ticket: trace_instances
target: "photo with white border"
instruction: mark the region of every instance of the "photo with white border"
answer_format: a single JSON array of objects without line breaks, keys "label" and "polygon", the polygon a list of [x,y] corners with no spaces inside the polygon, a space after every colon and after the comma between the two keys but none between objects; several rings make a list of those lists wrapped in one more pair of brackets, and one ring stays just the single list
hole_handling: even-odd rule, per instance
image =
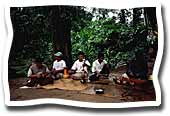
[{"label": "photo with white border", "polygon": [[[84,1],[84,0],[59,0],[54,1],[54,0],[47,0],[43,1],[43,0],[36,0],[35,2],[34,0],[23,1],[23,0],[15,0],[5,5],[5,19],[6,19],[8,37],[7,40],[5,41],[5,47],[3,51],[5,52],[3,53],[3,61],[2,64],[3,65],[2,72],[3,72],[3,86],[4,86],[4,93],[5,93],[5,103],[7,106],[30,106],[30,105],[38,105],[38,104],[62,104],[62,105],[76,106],[76,107],[88,107],[88,108],[128,108],[128,107],[159,106],[161,104],[161,92],[158,77],[159,69],[160,67],[162,56],[163,55],[164,38],[163,38],[163,24],[162,25],[161,6],[160,3],[158,1],[155,1],[153,2],[153,0],[144,1],[144,0],[138,0],[137,2],[136,0],[128,0],[127,1],[123,0],[116,1],[116,0],[99,0],[100,1],[88,0]],[[42,88],[18,88],[18,86],[11,89],[10,86],[14,86],[17,85],[18,83],[23,83],[24,81],[17,81],[18,80],[17,77],[15,77],[10,81],[12,77],[9,78],[9,68],[11,67],[9,65],[11,50],[12,50],[12,45],[14,41],[14,37],[19,37],[20,39],[24,38],[28,40],[25,36],[32,37],[32,35],[22,35],[22,33],[20,33],[18,35],[14,33],[13,29],[16,27],[20,28],[17,30],[18,32],[23,31],[25,34],[25,31],[36,31],[36,29],[39,29],[36,26],[40,26],[39,23],[36,23],[36,21],[33,19],[30,20],[31,17],[35,18],[34,13],[32,15],[31,12],[34,12],[33,10],[29,12],[30,9],[35,7],[39,9],[36,11],[37,13],[41,17],[41,13],[44,9],[52,9],[51,12],[49,12],[49,14],[47,12],[46,15],[50,15],[50,13],[52,13],[51,17],[46,16],[45,18],[43,17],[42,20],[52,20],[51,23],[47,24],[48,28],[56,29],[55,31],[58,29],[58,31],[65,31],[66,28],[60,28],[65,26],[65,22],[63,23],[62,20],[59,20],[62,17],[66,17],[68,14],[70,14],[69,19],[66,19],[66,24],[67,24],[67,20],[71,20],[74,19],[75,17],[72,17],[72,19],[70,19],[71,16],[75,16],[70,14],[68,11],[71,12],[70,7],[75,8],[76,10],[73,11],[73,14],[75,13],[77,17],[77,14],[80,16],[79,18],[83,17],[82,14],[79,14],[78,10],[76,13],[74,11],[76,11],[77,9],[80,11],[85,11],[81,13],[85,13],[84,15],[88,15],[86,14],[88,12],[94,15],[91,17],[91,20],[83,23],[89,23],[84,27],[80,27],[80,30],[77,31],[76,28],[78,28],[78,26],[81,26],[82,22],[81,21],[77,22],[77,27],[75,26],[76,25],[75,21],[73,29],[76,29],[72,31],[70,28],[72,38],[70,38],[70,41],[73,38],[80,36],[79,39],[82,39],[87,34],[81,35],[85,30],[88,34],[89,32],[97,35],[98,33],[94,32],[94,31],[88,30],[88,25],[89,29],[92,24],[97,27],[99,30],[101,30],[102,28],[100,28],[101,26],[98,26],[99,23],[101,24],[102,22],[104,26],[105,23],[108,23],[106,20],[108,18],[109,20],[110,16],[107,17],[105,20],[100,18],[100,12],[97,11],[105,12],[105,10],[102,9],[107,9],[113,17],[114,16],[116,18],[121,15],[117,15],[115,16],[116,13],[119,14],[121,12],[122,9],[126,9],[124,13],[126,13],[127,10],[129,14],[130,11],[131,15],[135,16],[133,14],[134,12],[133,9],[137,8],[139,9],[142,8],[155,8],[156,9],[156,20],[157,21],[157,52],[155,56],[153,71],[151,77],[153,78],[151,80],[153,82],[153,86],[155,91],[155,100],[151,101],[148,100],[132,100],[133,102],[125,101],[126,99],[132,99],[128,97],[125,98],[121,96],[121,100],[123,99],[124,101],[118,102],[114,102],[114,98],[116,98],[113,94],[116,94],[116,92],[120,94],[120,92],[118,90],[113,90],[112,96],[110,97],[110,92],[106,93],[107,95],[104,95],[105,93],[99,93],[98,95],[97,92],[102,89],[102,92],[108,92],[105,82],[104,85],[102,84],[102,86],[89,82],[87,78],[87,83],[83,84],[83,87],[82,86],[81,80],[79,81],[73,79],[71,79],[70,83],[76,82],[77,85],[76,86],[80,87],[79,89],[83,88],[87,84],[87,89],[90,88],[89,91],[94,90],[92,93],[89,93],[85,91],[85,93],[81,93],[81,90],[70,91],[68,89],[62,91],[62,89],[50,89],[50,90],[46,89],[45,91]],[[122,81],[118,79],[117,81],[117,75],[111,75],[114,76],[114,78],[111,78],[112,81],[114,80],[114,86],[113,87],[117,88],[121,87],[129,90],[126,90],[131,92],[131,89],[135,89],[135,92],[138,91],[142,91],[141,96],[142,94],[151,94],[149,92],[145,92],[145,91],[138,88],[138,85],[135,83],[136,81],[134,81],[134,83],[130,83],[130,85],[119,84],[119,81]],[[61,46],[58,48],[54,45],[54,51],[51,52],[51,56],[53,58],[53,54],[55,55],[54,52],[62,51],[64,56],[68,55],[67,58],[70,58],[68,54],[72,55],[72,60],[75,61],[77,57],[76,50],[79,51],[79,49],[75,48],[75,51],[74,48],[77,44],[80,44],[78,41],[74,43],[74,42],[70,43],[72,45],[72,53],[68,53],[66,51],[60,49],[60,47],[62,48],[62,44],[60,42]],[[16,43],[16,46],[14,46],[14,48],[19,48],[20,46],[24,46],[20,49],[18,51],[16,50],[14,53],[14,59],[11,60],[14,61],[14,64],[16,63],[17,60],[16,59],[17,56],[15,56],[18,53],[20,56],[18,56],[19,59],[21,56],[20,52],[23,52],[22,50],[25,50],[23,47],[25,47],[26,44],[28,44],[29,42],[25,44],[25,43],[20,40],[18,40],[18,43],[21,43],[21,45]],[[19,10],[13,9],[16,10],[15,15],[13,18],[17,18],[13,20],[21,22],[12,22],[11,8],[19,8]],[[122,27],[125,25],[118,25],[115,24],[120,23],[120,19],[117,21],[116,19],[114,23],[118,28],[120,28],[119,31],[117,33],[122,33],[120,32]],[[90,56],[90,58],[88,59],[92,66],[93,61],[96,59],[91,59],[96,57]],[[40,95],[42,94],[48,94],[48,91],[50,91],[49,96],[53,97],[41,97]],[[99,42],[101,45],[95,44],[99,50],[101,48],[101,45],[103,46],[105,44],[101,42]],[[113,60],[112,56],[111,59],[108,58],[106,53],[105,58],[107,59],[107,62],[112,59],[113,62],[108,62],[113,64],[114,60]],[[31,23],[29,21],[35,21],[34,25],[32,24],[32,27],[29,27],[29,24],[26,23]],[[32,53],[33,55],[37,53],[33,51],[26,51],[26,52],[31,54]],[[82,47],[81,50],[86,51],[85,54],[88,55],[87,53],[88,50]],[[91,55],[98,56],[96,55],[98,52],[97,50],[93,52],[93,54]],[[37,96],[39,95],[39,98],[35,96],[35,97],[31,97],[29,98],[29,96],[34,96],[34,91]],[[39,38],[40,36],[41,40],[46,40],[41,38],[41,36],[39,34],[35,38]],[[108,67],[116,67],[118,63]],[[57,16],[56,15],[61,16],[56,19],[56,24],[54,20]],[[22,12],[22,9],[28,8],[25,12]],[[59,28],[55,27],[58,23],[62,23],[59,25]],[[143,79],[136,79],[143,83]],[[60,94],[66,94],[66,97],[62,98],[63,96]],[[54,35],[48,35],[54,39]],[[54,9],[59,7],[59,12],[57,12],[57,9]],[[57,14],[55,15],[55,13],[61,13],[63,15]],[[12,94],[11,92],[14,92],[14,96],[11,96]],[[130,34],[124,35],[130,37]],[[125,58],[125,60],[130,60],[128,59],[129,57]],[[27,30],[27,28],[32,28],[30,30]],[[60,32],[60,34],[64,34],[64,32]],[[115,78],[118,83],[115,83]],[[92,12],[91,10],[93,10],[97,12]],[[128,21],[125,21],[125,23],[129,23]],[[43,24],[46,25],[46,23],[48,23],[48,21]],[[121,36],[121,34],[117,36],[119,36],[118,39]],[[32,63],[28,61],[25,63]],[[58,82],[61,80],[54,80]],[[147,87],[147,86],[143,86],[141,83],[142,87]],[[98,88],[96,88],[94,86],[97,85]],[[111,13],[111,11],[108,10],[114,10],[112,11],[113,13]],[[122,73],[121,78],[124,76]],[[67,12],[65,14],[61,12]],[[83,20],[89,20],[89,19],[83,19]],[[128,30],[130,27],[126,27]],[[114,30],[110,34],[113,34]],[[59,36],[55,38],[56,39],[59,38]],[[105,49],[102,49],[105,53]],[[45,31],[50,31],[47,29]],[[39,33],[38,31],[34,33]],[[64,38],[65,36],[60,36]],[[108,39],[107,37],[103,39]],[[25,56],[22,56],[23,58],[25,58]],[[91,89],[90,87],[93,87],[93,89]],[[128,94],[133,94],[133,93],[128,93]],[[65,8],[63,11],[62,8]],[[99,15],[99,18],[96,16]],[[73,63],[70,64],[70,67]],[[52,10],[54,10],[54,12],[52,12]],[[23,29],[23,30],[19,30],[19,29]],[[103,31],[99,31],[99,33]],[[56,36],[58,33],[56,32]],[[46,36],[45,33],[41,33],[44,34]],[[66,36],[70,36],[66,34]],[[109,44],[107,44],[109,48]],[[90,85],[88,85],[88,83],[90,83]],[[52,94],[56,94],[56,96]],[[100,103],[100,99],[102,99]],[[26,68],[27,70],[29,67]],[[8,83],[11,82],[12,84]],[[144,14],[144,12],[141,11]],[[37,21],[40,21],[41,19]],[[105,32],[106,34],[109,34]],[[74,35],[76,33],[77,35]],[[102,34],[100,36],[103,36]],[[97,36],[98,38],[101,38]],[[92,38],[92,41],[94,38]],[[49,40],[51,42],[52,40]],[[37,45],[34,43],[34,45]],[[75,54],[73,54],[73,51]],[[107,85],[110,86],[110,84]],[[109,90],[111,90],[110,87]],[[59,94],[56,93],[59,92]],[[73,97],[72,94],[74,94]],[[21,69],[24,67],[20,68]],[[137,27],[135,29],[137,29]],[[43,59],[45,59],[45,57]],[[16,81],[14,81],[16,79]]]}]

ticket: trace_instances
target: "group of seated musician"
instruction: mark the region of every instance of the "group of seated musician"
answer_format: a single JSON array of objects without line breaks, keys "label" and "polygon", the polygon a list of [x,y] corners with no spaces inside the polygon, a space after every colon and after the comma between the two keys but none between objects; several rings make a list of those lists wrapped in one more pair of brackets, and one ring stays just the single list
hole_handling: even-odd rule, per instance
[{"label": "group of seated musician", "polygon": [[[67,69],[68,69],[66,63],[63,58],[63,54],[60,52],[56,52],[58,53],[54,54],[55,58],[55,60],[53,63],[52,68],[50,71],[48,68],[43,62],[41,58],[37,58],[34,60],[29,68],[28,73],[29,80],[28,81],[26,84],[26,86],[33,87],[38,85],[42,86],[44,85],[51,84],[56,80],[60,79],[64,77],[64,70]],[[110,69],[108,64],[106,60],[104,59],[104,55],[103,53],[99,53],[97,58],[92,64],[92,68],[90,63],[85,57],[85,53],[83,52],[79,52],[78,54],[78,58],[73,64],[70,70],[66,71],[68,72],[68,77],[74,80],[83,80],[84,83],[86,79],[87,80],[90,82],[96,81],[100,79],[100,77],[108,77],[110,73]],[[129,67],[127,72],[128,76],[135,76],[135,74],[139,74],[139,75],[136,76],[139,77],[146,78],[145,73],[148,73],[146,72],[145,72],[141,74],[140,73],[144,70],[139,70],[134,66],[141,65],[143,66],[144,64],[131,63],[130,65],[129,63]],[[91,66],[91,73],[89,74],[90,71],[89,70]]]}]

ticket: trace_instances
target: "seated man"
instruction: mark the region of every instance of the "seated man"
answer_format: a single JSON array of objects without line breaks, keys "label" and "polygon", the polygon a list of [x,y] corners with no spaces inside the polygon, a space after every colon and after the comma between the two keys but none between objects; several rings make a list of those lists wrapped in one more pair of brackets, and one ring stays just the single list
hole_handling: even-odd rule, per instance
[{"label": "seated man", "polygon": [[63,54],[60,52],[55,53],[57,54],[53,54],[55,55],[55,59],[56,59],[53,64],[53,67],[52,72],[53,76],[51,76],[55,79],[58,79],[63,77],[64,69],[65,67],[66,69],[66,64],[64,60],[62,60]]},{"label": "seated man", "polygon": [[71,74],[71,78],[74,79],[85,79],[86,76],[87,78],[88,72],[88,68],[90,65],[89,61],[85,59],[85,54],[83,52],[79,52],[78,55],[78,60],[74,62],[74,63],[70,71],[69,70],[69,74]]},{"label": "seated man", "polygon": [[103,77],[107,77],[109,75],[110,71],[109,67],[106,60],[104,60],[104,54],[103,53],[99,53],[98,55],[98,59],[93,62],[92,67],[92,74],[89,78],[90,81],[95,81],[100,79],[98,78],[102,76]]},{"label": "seated man", "polygon": [[53,83],[53,79],[49,76],[49,71],[47,67],[47,65],[46,67],[43,63],[42,65],[42,61],[41,58],[38,58],[34,60],[34,62],[29,68],[27,76],[28,77],[30,78],[28,82],[27,81],[26,86],[33,87],[34,87],[38,85],[44,86],[43,85],[51,84]]},{"label": "seated man", "polygon": [[139,52],[138,51],[135,55],[135,59],[132,60],[128,62],[127,68],[128,68],[126,72],[127,73],[122,74],[121,76],[116,78],[115,81],[115,82],[119,84],[123,83],[121,84],[126,84],[128,83],[132,85],[135,84],[137,84],[145,82],[148,80],[147,77],[148,70],[147,63],[147,62],[143,54]]},{"label": "seated man", "polygon": [[128,65],[128,69],[126,73],[129,77],[138,79],[147,80],[147,75],[148,71],[147,62],[143,54],[139,52],[140,53],[136,53],[135,55],[135,59],[129,62]]}]

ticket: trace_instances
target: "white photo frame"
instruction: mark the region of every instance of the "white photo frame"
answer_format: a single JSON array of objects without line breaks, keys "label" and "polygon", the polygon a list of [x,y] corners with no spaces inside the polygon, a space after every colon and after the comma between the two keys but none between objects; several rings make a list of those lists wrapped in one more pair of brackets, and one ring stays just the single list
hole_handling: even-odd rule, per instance
[{"label": "white photo frame", "polygon": [[[157,1],[151,0],[145,1],[147,0],[118,0],[120,1],[112,0],[99,0],[101,1],[89,0],[86,1],[82,0],[44,0],[29,0],[25,1],[21,0],[14,0],[5,5],[5,16],[7,28],[8,37],[5,42],[5,46],[3,56],[4,54],[3,59],[2,65],[3,64],[2,70],[3,74],[3,85],[5,96],[5,104],[8,106],[26,106],[42,104],[58,104],[72,106],[80,107],[97,108],[126,108],[133,107],[154,106],[159,106],[161,103],[161,92],[158,75],[162,57],[163,55],[164,40],[163,33],[163,27],[161,11],[161,6],[159,2]],[[114,9],[123,8],[127,8],[148,7],[156,7],[156,12],[158,28],[158,50],[156,59],[153,71],[153,83],[155,88],[156,96],[156,101],[127,102],[115,103],[97,103],[85,102],[69,100],[55,98],[48,98],[38,99],[19,101],[10,101],[10,93],[8,79],[8,59],[13,38],[13,32],[12,25],[10,17],[10,7],[17,7],[38,6],[47,6],[49,5],[63,5],[84,6],[90,7],[105,8]]]}]

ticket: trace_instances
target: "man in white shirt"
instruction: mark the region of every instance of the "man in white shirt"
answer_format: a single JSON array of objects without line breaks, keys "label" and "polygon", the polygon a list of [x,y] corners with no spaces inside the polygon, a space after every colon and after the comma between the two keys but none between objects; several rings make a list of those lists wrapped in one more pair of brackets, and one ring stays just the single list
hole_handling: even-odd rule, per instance
[{"label": "man in white shirt", "polygon": [[109,75],[110,71],[109,67],[106,60],[104,60],[104,54],[103,53],[99,53],[98,55],[98,59],[93,62],[92,67],[92,74],[93,72],[92,76],[90,76],[89,80],[93,81],[98,80],[99,80],[100,75],[101,76],[103,76],[107,77]]},{"label": "man in white shirt", "polygon": [[55,79],[58,79],[63,77],[64,69],[65,67],[66,69],[66,64],[64,60],[62,60],[63,54],[60,52],[56,52],[58,53],[54,54],[56,60],[53,62],[52,72],[53,76],[51,76]]},{"label": "man in white shirt", "polygon": [[83,52],[79,52],[78,55],[78,60],[74,62],[74,63],[70,71],[69,70],[69,74],[71,74],[71,78],[74,79],[81,79],[85,78],[88,74],[88,68],[90,65],[89,61],[85,59],[85,54]]}]

